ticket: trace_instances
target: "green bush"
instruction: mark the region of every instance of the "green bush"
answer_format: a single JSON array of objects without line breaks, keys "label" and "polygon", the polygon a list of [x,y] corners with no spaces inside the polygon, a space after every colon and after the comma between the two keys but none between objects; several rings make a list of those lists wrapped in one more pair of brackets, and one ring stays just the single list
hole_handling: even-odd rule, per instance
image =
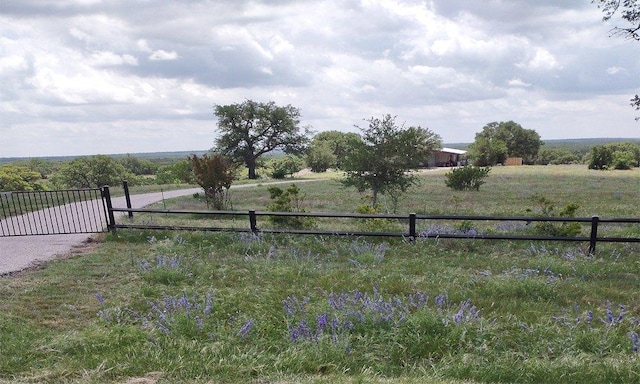
[{"label": "green bush", "polygon": [[445,180],[445,184],[451,189],[460,191],[465,190],[479,190],[480,186],[485,183],[483,179],[487,177],[490,171],[490,167],[479,167],[467,165],[463,167],[454,169],[446,174],[447,179]]},{"label": "green bush", "polygon": [[[559,223],[553,222],[537,222],[534,227],[536,232],[542,235],[545,235],[557,237],[573,237],[578,236],[581,232],[581,225],[577,222],[563,222]],[[539,206],[538,210],[541,217],[575,217],[577,211],[580,207],[577,203],[569,203],[561,210],[556,214],[554,203],[548,199],[542,196],[535,196],[534,199]],[[528,208],[527,212],[531,212],[532,210]]]},{"label": "green bush", "polygon": [[272,160],[270,165],[272,169],[271,176],[275,179],[282,179],[289,175],[291,176],[295,173],[301,171],[304,167],[304,162],[300,157],[294,156],[289,155],[284,157],[275,159]]},{"label": "green bush", "polygon": [[627,170],[631,169],[634,165],[634,154],[629,151],[614,151],[612,158],[612,165],[614,169],[623,170]]},{"label": "green bush", "polygon": [[[266,207],[270,212],[307,212],[303,207],[304,195],[295,184],[292,184],[285,190],[275,186],[268,189],[272,203]],[[270,216],[269,219],[273,224],[279,227],[285,227],[295,229],[310,229],[316,227],[316,220],[311,217],[298,217],[276,216]]]}]

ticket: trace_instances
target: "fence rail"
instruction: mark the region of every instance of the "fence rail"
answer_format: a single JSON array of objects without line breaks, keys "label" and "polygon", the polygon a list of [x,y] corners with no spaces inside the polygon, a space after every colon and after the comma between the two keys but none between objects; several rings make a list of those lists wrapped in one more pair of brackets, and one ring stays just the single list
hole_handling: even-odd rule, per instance
[{"label": "fence rail", "polygon": [[[220,217],[248,217],[248,225],[241,227],[167,225],[121,223],[111,222],[109,228],[113,231],[120,229],[143,229],[212,231],[293,234],[392,237],[401,237],[413,240],[420,238],[503,240],[552,241],[573,242],[589,242],[589,253],[595,253],[597,242],[640,243],[640,237],[598,237],[599,226],[604,223],[611,224],[640,224],[640,218],[610,218],[602,219],[597,216],[589,218],[505,216],[475,216],[425,215],[412,213],[407,215],[381,214],[283,212],[245,211],[209,211],[113,208],[113,212],[127,213],[131,220],[133,213],[139,213],[173,215],[188,215]],[[471,231],[463,233],[456,233],[432,231],[417,231],[419,221],[443,221],[441,220],[462,221],[495,221],[522,222],[529,223],[533,222],[590,223],[590,236],[563,237],[538,235],[519,235],[480,233]],[[404,222],[407,230],[400,232],[387,232],[340,230],[330,231],[326,230],[279,228],[258,228],[258,217],[291,217],[314,218],[355,219],[389,219]]]}]

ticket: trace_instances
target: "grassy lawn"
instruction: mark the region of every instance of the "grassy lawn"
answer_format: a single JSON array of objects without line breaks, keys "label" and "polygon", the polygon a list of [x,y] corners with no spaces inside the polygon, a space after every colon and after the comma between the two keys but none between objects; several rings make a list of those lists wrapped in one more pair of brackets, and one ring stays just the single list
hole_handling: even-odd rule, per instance
[{"label": "grassy lawn", "polygon": [[[0,382],[99,383],[109,382],[152,383],[276,382],[281,383],[463,383],[476,382],[563,383],[572,382],[599,383],[640,382],[640,260],[640,244],[599,244],[596,256],[585,253],[586,244],[563,243],[420,239],[413,244],[397,239],[337,238],[326,236],[286,236],[221,233],[122,230],[100,239],[84,252],[51,261],[40,268],[0,278]],[[527,209],[537,211],[536,196],[545,196],[560,208],[572,202],[581,205],[577,216],[640,217],[640,172],[587,171],[581,167],[495,167],[480,192],[452,192],[444,186],[444,171],[427,172],[396,208],[398,212],[527,215]],[[300,184],[308,211],[354,212],[364,197],[329,179]],[[263,209],[269,201],[267,186],[232,190],[234,209]],[[202,200],[191,197],[167,202],[172,207],[202,208]],[[617,229],[637,236],[638,228],[625,227]]]}]

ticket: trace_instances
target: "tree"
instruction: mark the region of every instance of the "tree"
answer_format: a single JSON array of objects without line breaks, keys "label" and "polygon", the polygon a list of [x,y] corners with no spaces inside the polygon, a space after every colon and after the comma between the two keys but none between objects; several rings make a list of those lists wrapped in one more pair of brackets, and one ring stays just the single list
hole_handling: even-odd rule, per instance
[{"label": "tree", "polygon": [[[471,153],[477,164],[482,166],[489,165],[493,165],[504,162],[507,157],[521,157],[525,163],[529,164],[533,163],[543,142],[541,141],[538,133],[534,130],[525,129],[519,124],[512,121],[506,122],[493,122],[486,125],[481,132],[476,134],[475,141],[470,147]],[[503,152],[506,146],[506,154]]]},{"label": "tree", "polygon": [[321,141],[316,143],[312,142],[307,151],[305,160],[307,165],[311,170],[313,172],[324,172],[331,168],[336,166],[337,158],[328,142]]},{"label": "tree", "polygon": [[232,157],[243,162],[247,166],[249,179],[256,179],[257,158],[274,150],[281,150],[289,154],[299,154],[303,152],[308,141],[307,135],[309,131],[307,127],[302,134],[299,125],[300,113],[298,109],[290,105],[283,107],[277,106],[274,102],[262,103],[249,100],[242,103],[223,106],[219,105],[215,106],[215,114],[218,118],[218,127],[222,135],[216,140],[216,146],[221,153]]},{"label": "tree", "polygon": [[271,160],[269,165],[272,169],[271,176],[276,179],[283,179],[288,175],[293,176],[293,174],[298,172],[302,170],[304,166],[304,161],[300,157],[291,155],[281,157],[277,158]]},{"label": "tree", "polygon": [[311,141],[310,149],[320,146],[328,146],[335,157],[335,162],[334,166],[337,168],[342,169],[344,160],[353,144],[362,140],[357,133],[349,132],[347,133],[333,130],[335,131],[326,131],[316,134]]},{"label": "tree", "polygon": [[124,180],[135,180],[135,176],[126,170],[124,166],[110,157],[103,155],[96,155],[87,157],[79,157],[63,165],[60,169],[55,178],[55,182],[70,188],[98,188],[107,185],[118,185]]},{"label": "tree", "polygon": [[[622,35],[629,39],[640,41],[640,3],[636,0],[592,0],[592,3],[596,3],[603,13],[603,21],[607,22],[611,20],[615,14],[619,14],[625,26],[621,27],[615,26],[612,33]],[[640,97],[636,94],[631,100],[631,106],[635,107],[636,110],[640,110]],[[636,120],[640,120],[639,116]]]},{"label": "tree", "polygon": [[361,128],[357,126],[362,132],[362,139],[351,146],[342,169],[347,173],[343,185],[356,187],[360,193],[370,189],[372,193],[372,206],[376,206],[379,194],[388,194],[397,199],[398,195],[416,182],[415,177],[407,172],[417,167],[426,160],[432,151],[441,146],[440,136],[425,128],[417,127],[404,128],[396,125],[395,118],[390,115],[386,115],[379,119],[373,117],[365,121],[369,123],[368,128]]},{"label": "tree", "polygon": [[38,181],[41,177],[40,173],[33,171],[26,167],[8,164],[0,167],[0,191],[26,191],[43,190],[44,188]]},{"label": "tree", "polygon": [[205,154],[199,158],[195,155],[188,157],[192,164],[195,181],[204,189],[208,207],[211,203],[215,209],[220,210],[224,209],[228,200],[228,192],[235,177],[236,166],[232,161],[219,154],[210,155]]},{"label": "tree", "polygon": [[595,146],[592,149],[590,162],[588,166],[589,169],[604,170],[608,169],[613,159],[613,153],[609,147],[605,145]]}]

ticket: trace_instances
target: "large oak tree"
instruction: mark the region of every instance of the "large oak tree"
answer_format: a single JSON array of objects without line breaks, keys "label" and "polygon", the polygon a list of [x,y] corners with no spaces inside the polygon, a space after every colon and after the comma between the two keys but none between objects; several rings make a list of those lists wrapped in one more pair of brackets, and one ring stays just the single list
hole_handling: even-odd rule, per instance
[{"label": "large oak tree", "polygon": [[300,129],[300,110],[290,105],[282,107],[277,105],[273,102],[264,103],[247,100],[243,102],[229,105],[215,105],[215,114],[218,118],[218,127],[220,131],[220,135],[216,141],[217,149],[222,153],[231,156],[235,159],[244,162],[248,170],[248,179],[256,179],[257,158],[265,154],[277,150],[292,154],[299,154],[303,152],[308,141],[308,128]]},{"label": "large oak tree", "polygon": [[475,164],[481,166],[493,165],[504,162],[507,157],[522,157],[525,163],[532,164],[534,161],[542,144],[539,134],[535,130],[525,129],[519,124],[512,121],[506,122],[493,122],[484,126],[482,131],[476,134],[474,143],[470,147],[470,151]]}]

